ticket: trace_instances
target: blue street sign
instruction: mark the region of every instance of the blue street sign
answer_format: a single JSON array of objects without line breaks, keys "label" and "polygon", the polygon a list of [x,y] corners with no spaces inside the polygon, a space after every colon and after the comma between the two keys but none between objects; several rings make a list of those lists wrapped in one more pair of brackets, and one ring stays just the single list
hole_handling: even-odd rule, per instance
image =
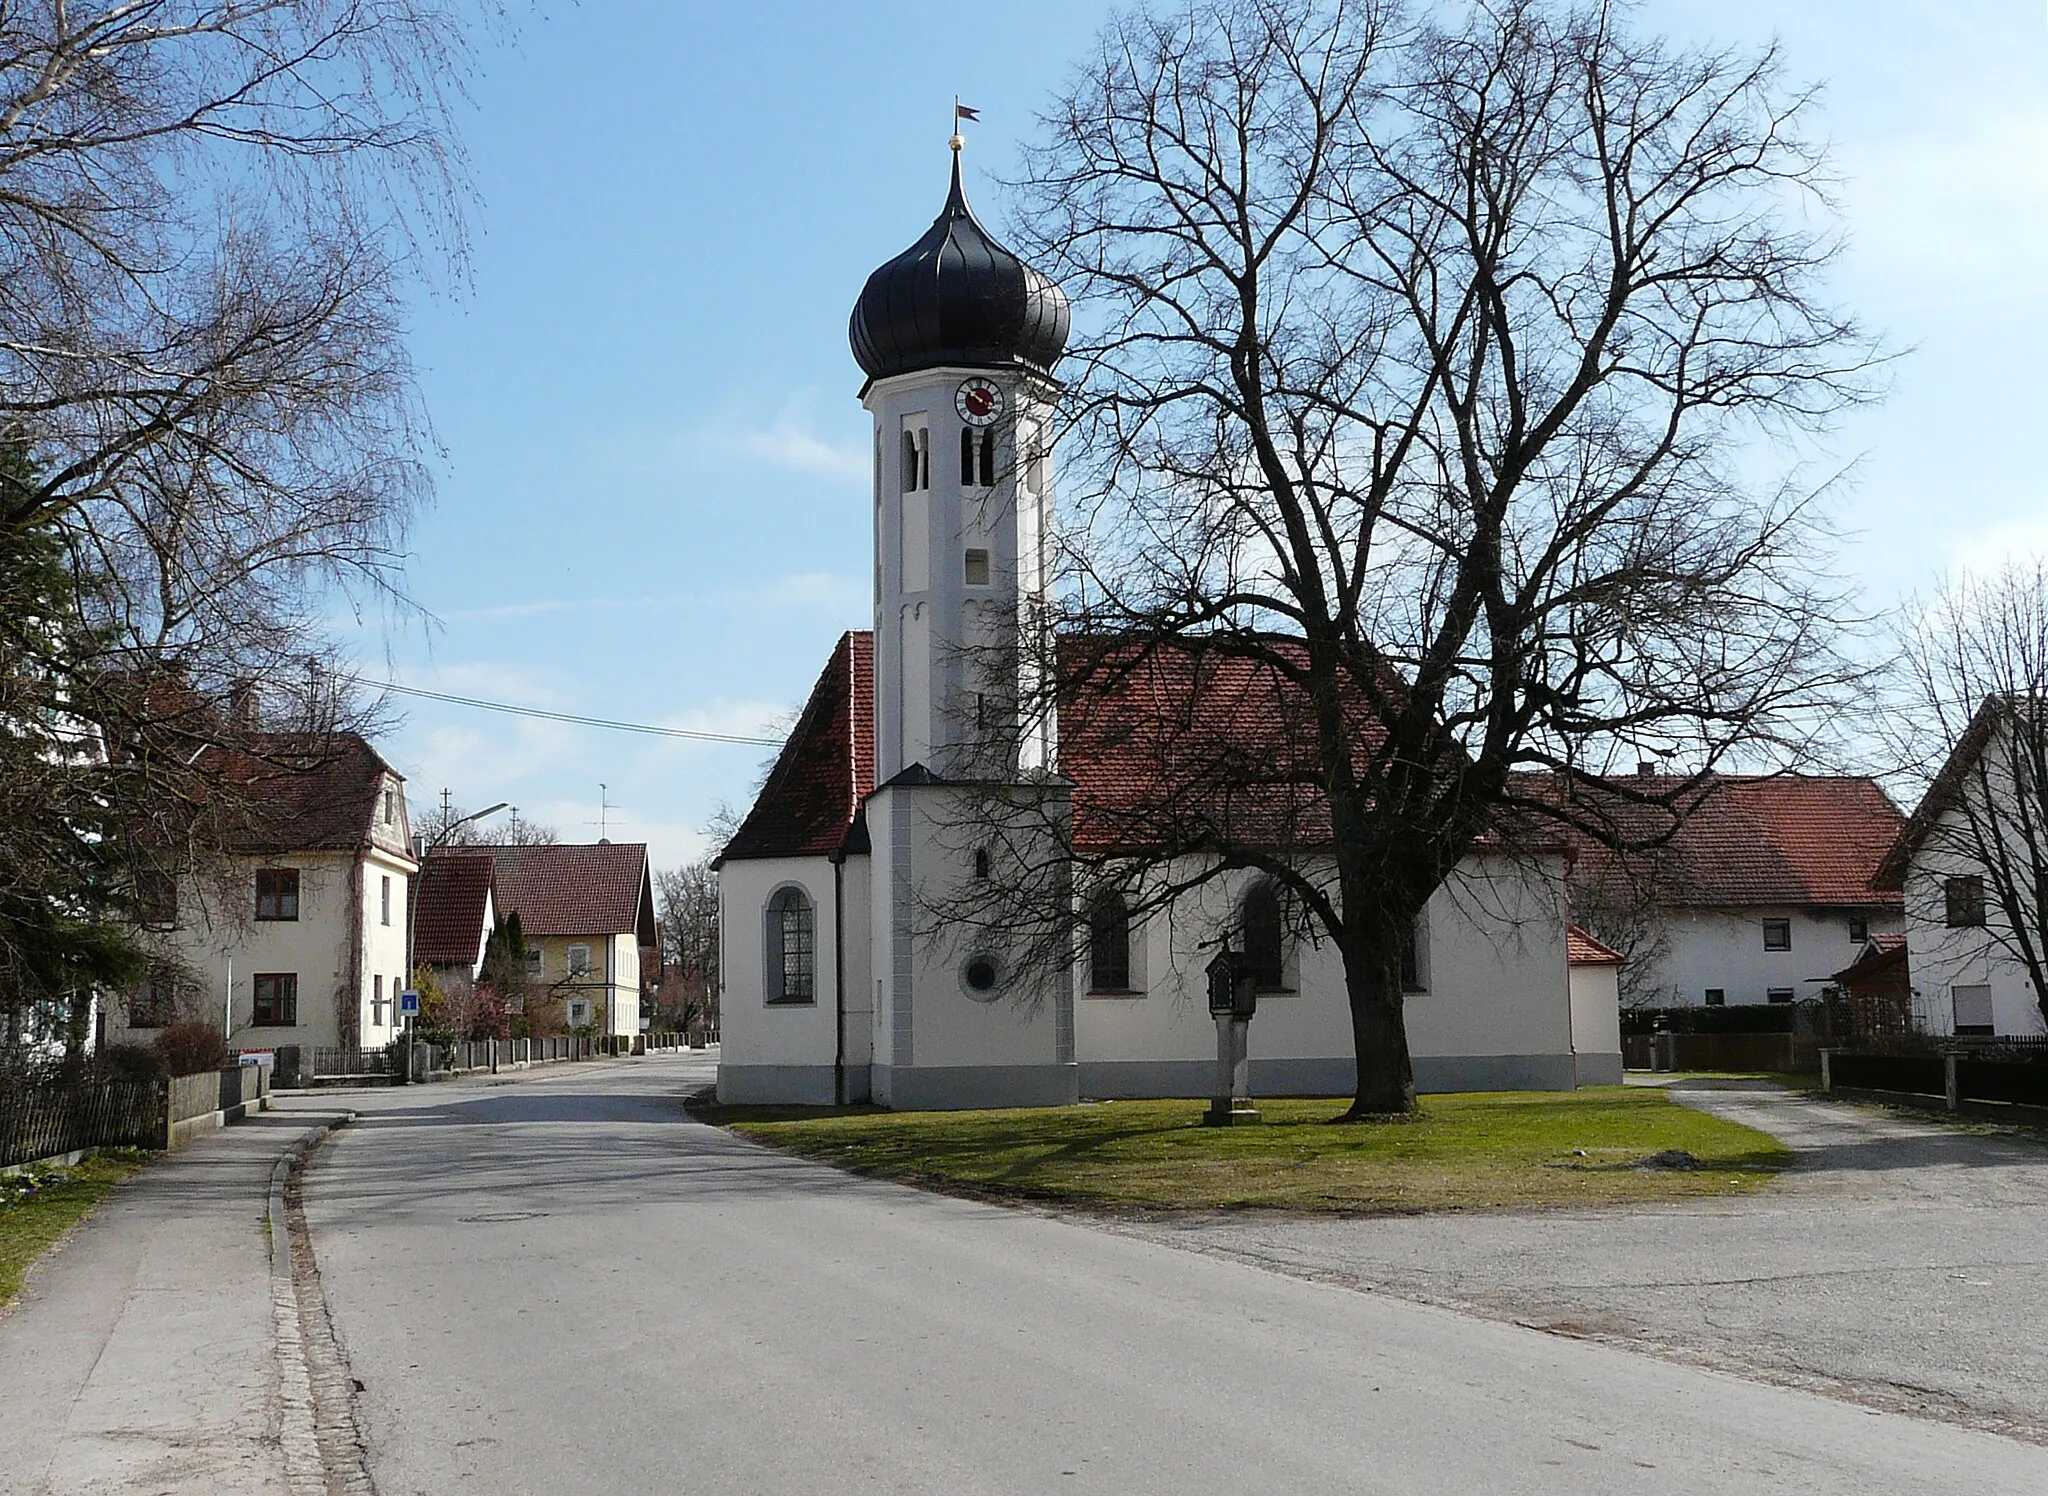
[{"label": "blue street sign", "polygon": [[402,1016],[417,1016],[420,1011],[420,993],[413,989],[406,989],[399,994],[399,1011]]}]

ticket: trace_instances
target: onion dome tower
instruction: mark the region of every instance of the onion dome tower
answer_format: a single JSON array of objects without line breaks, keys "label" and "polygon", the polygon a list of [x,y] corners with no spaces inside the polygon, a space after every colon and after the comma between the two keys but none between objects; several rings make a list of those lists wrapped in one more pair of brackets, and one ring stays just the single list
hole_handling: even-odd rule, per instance
[{"label": "onion dome tower", "polygon": [[[878,784],[916,764],[939,776],[1045,770],[1053,765],[1053,729],[1043,713],[1018,710],[1032,694],[1031,665],[1015,647],[1022,618],[1044,604],[1050,579],[1051,497],[1050,414],[1059,387],[1052,377],[1071,328],[1069,303],[1056,284],[990,237],[967,204],[961,162],[962,138],[954,135],[950,190],[942,212],[915,244],[871,273],[849,319],[851,348],[866,377],[860,396],[874,418],[876,548],[876,768]],[[987,678],[988,663],[1007,655],[1006,679]]]},{"label": "onion dome tower", "polygon": [[[1004,875],[1010,858],[1032,867],[1060,855],[1057,836],[1028,858],[1018,846],[1067,813],[1067,786],[1056,775],[1056,721],[1043,701],[1047,666],[1025,643],[1046,639],[1053,514],[1052,413],[1071,314],[1060,288],[991,238],[966,204],[957,134],[949,193],[939,217],[915,244],[870,274],[850,317],[851,349],[866,377],[860,397],[874,420],[874,790],[862,807],[872,846],[869,877],[874,1097],[905,1107],[1063,1104],[1078,1096],[1071,982],[1056,979],[1030,1002],[1008,1002],[1028,976],[1010,969],[1003,934],[957,920],[941,933],[926,928],[924,894]],[[1024,819],[999,853],[992,851],[971,807],[990,790]]]}]

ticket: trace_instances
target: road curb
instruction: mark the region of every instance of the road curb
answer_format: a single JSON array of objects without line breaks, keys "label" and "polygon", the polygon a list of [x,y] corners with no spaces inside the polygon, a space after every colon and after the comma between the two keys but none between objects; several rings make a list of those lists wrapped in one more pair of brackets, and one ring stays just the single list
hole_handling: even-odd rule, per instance
[{"label": "road curb", "polygon": [[267,1214],[271,1251],[271,1271],[274,1278],[280,1275],[289,1283],[292,1274],[285,1192],[290,1174],[311,1151],[333,1131],[358,1120],[360,1114],[350,1111],[305,1130],[275,1160],[269,1182]]}]

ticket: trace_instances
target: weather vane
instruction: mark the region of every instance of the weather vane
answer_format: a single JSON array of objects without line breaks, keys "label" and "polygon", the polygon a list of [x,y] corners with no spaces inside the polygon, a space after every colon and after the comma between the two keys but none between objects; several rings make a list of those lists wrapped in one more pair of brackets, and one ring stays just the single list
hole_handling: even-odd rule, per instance
[{"label": "weather vane", "polygon": [[957,153],[964,149],[965,139],[959,132],[961,121],[979,121],[979,110],[962,104],[956,94],[953,109],[953,132],[949,143],[952,150]]}]

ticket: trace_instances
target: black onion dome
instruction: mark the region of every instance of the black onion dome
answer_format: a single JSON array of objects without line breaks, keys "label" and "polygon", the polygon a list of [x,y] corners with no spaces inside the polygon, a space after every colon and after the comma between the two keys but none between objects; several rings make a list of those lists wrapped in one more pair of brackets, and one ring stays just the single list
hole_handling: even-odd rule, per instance
[{"label": "black onion dome", "polygon": [[1069,304],[1057,285],[996,242],[976,220],[964,197],[959,156],[955,151],[949,200],[929,230],[910,248],[872,272],[851,314],[849,336],[855,357],[871,381],[943,365],[992,368],[1026,366],[1049,375],[1064,349],[1070,326]]}]

